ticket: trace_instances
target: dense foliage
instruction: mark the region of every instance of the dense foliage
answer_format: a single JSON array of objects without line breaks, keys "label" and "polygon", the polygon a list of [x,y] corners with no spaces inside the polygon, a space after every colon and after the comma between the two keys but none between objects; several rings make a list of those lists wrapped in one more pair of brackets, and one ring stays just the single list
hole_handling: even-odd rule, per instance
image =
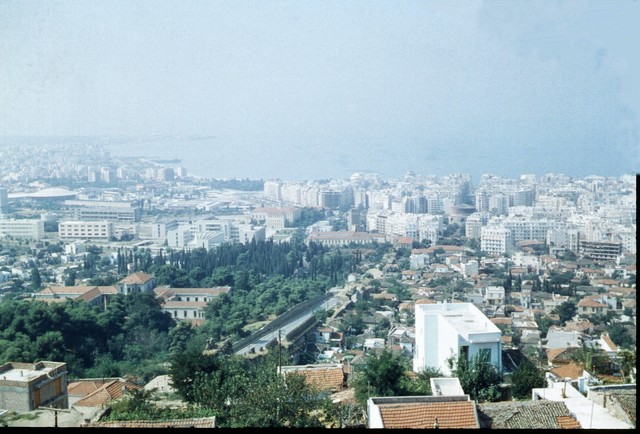
[{"label": "dense foliage", "polygon": [[111,298],[107,306],[94,306],[82,301],[67,300],[63,302],[49,304],[40,301],[24,300],[12,300],[0,303],[0,362],[33,362],[42,360],[65,361],[71,378],[90,377],[111,377],[129,374],[140,376],[147,382],[157,373],[158,365],[166,360],[170,346],[169,330],[175,325],[169,315],[162,312],[158,301],[153,293],[143,293],[126,296],[119,295]]},{"label": "dense foliage", "polygon": [[[228,285],[233,288],[231,293],[211,302],[205,311],[207,322],[196,330],[185,326],[177,327],[168,314],[162,313],[159,302],[152,293],[112,297],[106,306],[92,306],[83,302],[68,301],[51,304],[35,301],[8,300],[0,304],[0,361],[29,362],[40,360],[59,360],[67,363],[71,377],[112,377],[130,373],[148,380],[151,375],[162,372],[161,363],[167,360],[169,349],[194,347],[202,350],[208,342],[216,344],[226,340],[235,341],[247,335],[246,325],[271,319],[301,302],[318,296],[345,279],[347,274],[354,270],[360,258],[359,252],[351,253],[332,251],[321,245],[313,243],[306,245],[298,239],[291,243],[257,242],[242,244],[224,244],[213,250],[171,251],[155,256],[143,249],[117,251],[115,265],[122,277],[129,267],[155,275],[157,285],[169,285],[173,287],[211,287]],[[91,271],[93,285],[109,285],[116,281],[114,276],[101,277],[96,273],[107,263],[101,259],[99,250],[92,251],[83,264],[82,272]],[[77,276],[68,274],[69,284]]]},{"label": "dense foliage", "polygon": [[381,352],[379,356],[372,356],[367,359],[366,365],[362,371],[357,373],[354,383],[356,398],[362,404],[366,403],[367,399],[372,396],[397,396],[406,394],[406,372],[408,367],[406,359],[386,349]]},{"label": "dense foliage", "polygon": [[545,375],[543,371],[535,366],[532,362],[525,358],[524,358],[512,374],[512,393],[515,398],[520,399],[531,399],[531,390],[534,388],[540,388],[545,387]]},{"label": "dense foliage", "polygon": [[356,370],[353,385],[355,389],[355,398],[360,405],[365,406],[369,397],[388,396],[431,395],[430,378],[444,376],[438,369],[426,368],[412,379],[408,374],[411,370],[410,359],[401,354],[385,348],[378,354],[369,355],[366,364],[361,370]]},{"label": "dense foliage", "polygon": [[306,383],[301,375],[279,375],[277,368],[278,357],[270,352],[265,358],[249,359],[221,352],[208,356],[199,351],[175,352],[171,361],[170,374],[173,380],[173,384],[181,398],[191,405],[207,411],[216,417],[217,424],[222,427],[321,427],[320,412],[331,405],[327,394]]},{"label": "dense foliage", "polygon": [[460,355],[457,359],[453,358],[449,360],[452,370],[452,376],[458,378],[462,388],[471,398],[480,402],[489,401],[495,401],[499,400],[501,393],[499,387],[502,379],[500,374],[493,364],[489,361],[487,353],[480,352],[475,354],[469,361],[464,355]]},{"label": "dense foliage", "polygon": [[249,324],[270,319],[285,312],[300,302],[322,295],[327,289],[344,281],[348,273],[354,271],[362,257],[357,249],[352,253],[339,250],[331,250],[317,243],[304,244],[299,238],[291,242],[276,243],[271,240],[241,244],[224,244],[212,250],[198,249],[187,251],[169,251],[153,257],[148,250],[124,251],[118,252],[116,261],[120,269],[125,270],[130,263],[134,269],[154,274],[158,285],[168,285],[174,287],[202,287],[229,286],[233,288],[230,294],[221,296],[210,303],[205,310],[206,323],[195,332],[201,340],[218,342],[227,338],[236,341],[250,333],[244,328]]}]

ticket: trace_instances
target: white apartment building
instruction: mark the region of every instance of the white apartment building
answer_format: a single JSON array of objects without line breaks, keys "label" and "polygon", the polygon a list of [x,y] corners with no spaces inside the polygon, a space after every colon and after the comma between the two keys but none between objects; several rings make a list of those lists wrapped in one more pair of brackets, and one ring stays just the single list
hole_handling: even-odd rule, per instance
[{"label": "white apartment building", "polygon": [[465,236],[470,239],[480,240],[481,232],[481,228],[488,222],[488,218],[486,213],[479,212],[475,212],[470,215],[466,218],[465,225]]},{"label": "white apartment building", "polygon": [[266,237],[266,230],[265,226],[256,226],[252,224],[248,223],[238,223],[231,226],[231,242],[244,244],[250,242],[255,239],[256,242],[265,241]]},{"label": "white apartment building", "polygon": [[282,201],[282,182],[277,180],[268,180],[264,182],[263,189],[264,195],[268,198],[277,201]]},{"label": "white apartment building", "polygon": [[409,259],[410,261],[410,269],[412,270],[423,269],[428,268],[429,264],[429,255],[426,249],[412,249],[411,254]]},{"label": "white apartment building", "polygon": [[45,235],[44,228],[44,221],[39,219],[0,219],[0,238],[9,236],[14,238],[31,239],[38,241],[43,239]]},{"label": "white apartment building", "polygon": [[259,224],[263,224],[268,228],[284,228],[288,224],[295,222],[300,217],[301,213],[300,209],[295,207],[279,208],[262,207],[260,208],[255,208],[251,213],[251,218]]},{"label": "white apartment building", "polygon": [[502,306],[505,302],[505,290],[503,286],[487,286],[484,291],[484,304],[492,306]]},{"label": "white apartment building", "polygon": [[166,240],[169,247],[185,247],[193,238],[192,232],[190,226],[182,225],[175,229],[171,230],[167,232]]},{"label": "white apartment building", "polygon": [[513,249],[515,245],[511,231],[501,226],[492,225],[481,228],[481,233],[480,246],[481,250],[490,254],[496,254],[500,255],[505,254],[509,254]]},{"label": "white apartment building", "polygon": [[366,192],[368,200],[369,209],[378,211],[389,210],[391,207],[392,195],[386,190],[371,190]]},{"label": "white apartment building", "polygon": [[295,205],[299,205],[303,207],[320,208],[322,207],[320,199],[320,192],[317,188],[306,186],[301,190],[301,197],[300,202],[296,203],[294,202]]},{"label": "white apartment building", "polygon": [[72,240],[76,239],[83,240],[103,240],[108,241],[114,234],[113,222],[105,221],[63,221],[59,223],[58,230],[60,239],[65,240]]},{"label": "white apartment building", "polygon": [[367,192],[364,188],[354,188],[353,190],[354,202],[354,207],[356,208],[360,207],[367,208],[369,207],[368,203],[368,199]]},{"label": "white apartment building", "polygon": [[514,241],[515,242],[526,240],[534,240],[545,241],[547,237],[547,233],[549,229],[553,228],[553,223],[545,219],[537,219],[521,215],[510,215],[502,220],[502,224],[505,228],[510,230]]},{"label": "white apartment building", "polygon": [[616,239],[622,244],[622,248],[623,252],[626,252],[634,254],[636,253],[636,242],[637,238],[636,233],[636,225],[634,224],[630,230],[618,232],[616,235]]},{"label": "white apartment building", "polygon": [[458,263],[458,267],[461,271],[464,276],[464,277],[468,277],[479,274],[479,264],[477,260],[470,260],[467,262],[463,262],[459,264]]},{"label": "white apartment building", "polygon": [[125,222],[139,222],[141,219],[141,208],[134,202],[129,202],[78,200],[65,200],[64,204],[72,208],[74,212],[74,218],[81,221],[94,220],[109,220]]},{"label": "white apartment building", "polygon": [[386,236],[383,234],[347,231],[338,231],[334,232],[311,232],[306,238],[305,242],[308,243],[312,241],[321,244],[331,246],[341,246],[348,245],[352,243],[359,244],[365,244],[382,243],[386,242]]},{"label": "white apartment building", "polygon": [[146,235],[148,231],[148,237],[155,239],[165,239],[167,235],[167,232],[178,228],[179,224],[177,220],[169,220],[167,221],[162,221],[145,224],[140,224],[141,228],[145,226],[144,232]]},{"label": "white apartment building", "polygon": [[367,213],[365,221],[366,221],[366,230],[368,231],[382,233],[386,233],[387,229],[387,225],[388,215],[383,213],[375,212],[370,210]]},{"label": "white apartment building", "polygon": [[457,358],[462,354],[469,360],[481,352],[486,353],[490,362],[501,372],[502,347],[501,338],[502,334],[499,328],[494,324],[472,303],[450,303],[445,302],[436,304],[415,304],[415,351],[413,359],[413,371],[420,372],[428,367],[438,369],[445,375],[451,375],[447,360],[451,357]]},{"label": "white apartment building", "polygon": [[489,203],[489,192],[482,190],[480,190],[475,192],[475,207],[477,211],[482,212],[487,212],[490,210]]},{"label": "white apartment building", "polygon": [[285,183],[281,185],[280,191],[282,200],[284,202],[295,204],[301,204],[302,202],[301,197],[302,199],[301,185],[289,183]]},{"label": "white apartment building", "polygon": [[509,196],[502,194],[492,194],[489,198],[489,210],[492,214],[499,215],[504,215],[508,214],[509,206]]},{"label": "white apartment building", "polygon": [[226,242],[232,242],[232,228],[234,224],[232,220],[220,219],[205,219],[197,221],[191,223],[190,229],[193,237],[198,233],[222,233]]}]

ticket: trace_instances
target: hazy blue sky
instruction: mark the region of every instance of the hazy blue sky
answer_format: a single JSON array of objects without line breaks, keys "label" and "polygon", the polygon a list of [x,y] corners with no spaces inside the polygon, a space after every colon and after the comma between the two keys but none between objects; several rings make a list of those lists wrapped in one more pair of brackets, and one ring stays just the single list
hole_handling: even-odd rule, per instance
[{"label": "hazy blue sky", "polygon": [[[574,165],[605,164],[615,172],[639,172],[640,54],[640,2],[631,0],[599,1],[410,1],[406,0],[276,1],[188,1],[142,0],[14,1],[0,0],[0,135],[126,135],[169,134],[216,136],[222,150],[224,143],[259,143],[283,155],[294,149],[344,148],[348,159],[367,155],[384,160],[384,151],[394,149],[409,161],[417,153],[434,160],[449,148],[457,155],[469,148],[484,149],[489,158],[518,159],[513,149],[522,149],[525,157],[560,151],[564,158],[583,158]],[[531,170],[544,171],[543,161]],[[358,162],[366,170],[366,160]]]}]

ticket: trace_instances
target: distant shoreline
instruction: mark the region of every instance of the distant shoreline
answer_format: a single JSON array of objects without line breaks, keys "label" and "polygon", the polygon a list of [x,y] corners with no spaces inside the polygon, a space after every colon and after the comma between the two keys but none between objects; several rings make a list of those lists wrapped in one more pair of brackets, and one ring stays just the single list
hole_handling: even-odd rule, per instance
[{"label": "distant shoreline", "polygon": [[152,162],[160,164],[181,164],[183,160],[175,158],[173,159],[159,159],[149,160]]}]

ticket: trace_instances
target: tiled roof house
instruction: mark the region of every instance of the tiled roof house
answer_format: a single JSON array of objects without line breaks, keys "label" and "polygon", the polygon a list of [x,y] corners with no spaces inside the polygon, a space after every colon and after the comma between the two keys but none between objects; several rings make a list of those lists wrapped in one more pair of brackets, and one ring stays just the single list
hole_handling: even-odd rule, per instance
[{"label": "tiled roof house", "polygon": [[372,397],[367,401],[368,428],[395,428],[418,429],[467,429],[480,428],[475,402],[471,400],[467,394],[460,396],[415,396],[393,397]]},{"label": "tiled roof house", "polygon": [[155,287],[155,277],[143,272],[135,272],[120,280],[116,285],[119,293],[125,294],[150,291]]},{"label": "tiled roof house", "polygon": [[200,325],[205,321],[204,314],[204,310],[209,301],[223,294],[228,293],[232,289],[229,285],[209,288],[154,288],[153,290],[157,297],[161,299],[162,310],[169,313],[174,320],[179,321],[189,321],[194,325]]},{"label": "tiled roof house", "polygon": [[606,314],[608,310],[608,305],[605,303],[599,302],[592,297],[588,296],[583,298],[578,302],[577,309],[578,313],[582,315]]},{"label": "tiled roof house", "polygon": [[109,297],[117,294],[117,290],[115,286],[85,286],[81,285],[75,286],[63,286],[51,285],[35,294],[35,300],[51,303],[61,302],[67,299],[81,300],[93,305],[106,305]]}]

